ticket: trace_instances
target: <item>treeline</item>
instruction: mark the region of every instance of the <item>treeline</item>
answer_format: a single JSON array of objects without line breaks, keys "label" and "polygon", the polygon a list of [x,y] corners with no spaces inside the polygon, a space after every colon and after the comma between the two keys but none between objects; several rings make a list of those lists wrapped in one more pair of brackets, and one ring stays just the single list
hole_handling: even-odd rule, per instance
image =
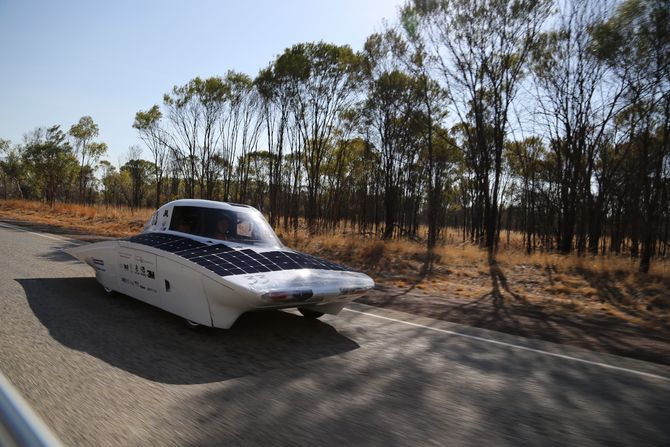
[{"label": "treeline", "polygon": [[297,44],[287,49],[253,78],[238,72],[191,81],[164,94],[162,103],[136,113],[133,126],[151,156],[145,161],[134,147],[120,169],[101,159],[107,147],[95,141],[98,126],[87,116],[65,133],[57,126],[33,132],[19,146],[3,142],[2,185],[4,196],[152,207],[175,198],[189,197],[249,203],[265,211],[274,227],[296,228],[303,218],[311,232],[338,230],[343,224],[355,231],[385,238],[405,237],[423,240],[431,250],[449,226],[461,229],[463,239],[482,245],[493,255],[504,231],[522,233],[525,251],[548,250],[564,253],[624,254],[640,258],[640,271],[648,271],[652,257],[667,255],[670,225],[670,0],[578,1],[518,0],[414,0],[401,8],[396,26],[370,36],[361,51],[322,42]]}]

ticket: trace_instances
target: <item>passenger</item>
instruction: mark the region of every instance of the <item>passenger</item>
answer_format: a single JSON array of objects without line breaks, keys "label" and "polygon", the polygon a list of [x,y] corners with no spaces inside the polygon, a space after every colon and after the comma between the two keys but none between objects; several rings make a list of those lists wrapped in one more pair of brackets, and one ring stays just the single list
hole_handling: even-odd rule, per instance
[{"label": "passenger", "polygon": [[230,227],[228,218],[225,216],[219,216],[217,221],[215,230],[212,236],[213,238],[221,240],[225,240],[229,239],[230,235],[230,230],[229,232]]}]

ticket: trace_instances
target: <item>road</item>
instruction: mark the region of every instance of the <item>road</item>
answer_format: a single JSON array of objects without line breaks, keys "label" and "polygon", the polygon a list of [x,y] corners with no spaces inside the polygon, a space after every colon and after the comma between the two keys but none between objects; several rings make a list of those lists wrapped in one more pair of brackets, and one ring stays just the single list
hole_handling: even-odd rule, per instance
[{"label": "road", "polygon": [[60,251],[71,243],[58,237],[0,226],[0,369],[66,445],[386,445],[586,445],[670,446],[670,367],[550,344],[356,304],[336,316],[312,322],[288,311],[245,314],[230,330],[189,331],[178,317],[124,296],[107,296],[96,282],[91,269]]}]

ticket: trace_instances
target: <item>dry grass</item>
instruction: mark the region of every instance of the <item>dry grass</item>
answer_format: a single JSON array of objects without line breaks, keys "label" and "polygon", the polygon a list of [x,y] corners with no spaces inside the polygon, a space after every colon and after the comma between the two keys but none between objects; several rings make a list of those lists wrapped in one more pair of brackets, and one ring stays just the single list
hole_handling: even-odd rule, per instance
[{"label": "dry grass", "polygon": [[[496,292],[508,303],[534,304],[549,312],[577,312],[588,315],[622,318],[633,323],[656,327],[670,323],[670,262],[654,262],[650,274],[637,274],[637,263],[625,257],[583,257],[541,253],[528,256],[517,245],[517,235],[510,235],[510,244],[502,243],[495,272],[489,265],[486,252],[475,246],[462,243],[460,232],[447,231],[445,244],[435,249],[433,270],[429,276],[423,275],[426,253],[423,244],[407,241],[381,241],[376,239],[348,234],[323,235],[309,236],[304,229],[296,233],[278,234],[287,245],[296,249],[358,268],[369,273],[379,282],[403,288],[416,288],[427,293],[453,296],[462,299],[481,299],[492,295],[495,283],[493,275],[497,276],[499,286]],[[126,208],[57,204],[53,208],[38,202],[20,201],[0,201],[0,217],[16,219],[99,235],[115,237],[124,237],[138,233],[153,211],[145,208],[133,212]],[[503,279],[505,287],[499,287]]]},{"label": "dry grass", "polygon": [[[507,287],[499,287],[498,292],[505,303],[531,304],[539,307],[548,313],[579,313],[585,316],[607,318],[611,317],[652,328],[657,328],[670,323],[670,267],[667,262],[659,261],[653,264],[651,274],[637,274],[637,263],[627,258],[607,257],[583,257],[541,253],[528,256],[520,249],[501,250],[497,257],[500,275],[504,277]],[[414,288],[433,294],[450,295],[465,299],[488,298],[492,293],[492,272],[486,251],[469,244],[446,244],[435,249],[436,260],[432,274],[428,278],[422,275],[426,254],[424,246],[410,241],[395,241],[387,242],[348,235],[320,235],[308,237],[303,231],[297,234],[283,237],[287,245],[303,251],[357,267],[369,273],[379,282],[403,288]]]},{"label": "dry grass", "polygon": [[91,233],[103,236],[120,237],[130,236],[139,232],[154,210],[150,209],[141,209],[133,211],[127,208],[122,208],[98,206],[87,206],[75,204],[66,204],[58,203],[51,207],[41,202],[14,200],[0,200],[0,217],[30,221],[34,223],[54,226],[59,228]]}]

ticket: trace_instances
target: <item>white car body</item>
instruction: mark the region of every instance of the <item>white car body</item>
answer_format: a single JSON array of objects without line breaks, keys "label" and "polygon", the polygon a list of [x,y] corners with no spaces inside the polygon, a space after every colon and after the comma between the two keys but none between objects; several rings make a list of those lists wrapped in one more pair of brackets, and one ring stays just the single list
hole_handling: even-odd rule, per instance
[{"label": "white car body", "polygon": [[[68,253],[94,268],[97,281],[108,291],[120,292],[180,316],[193,323],[220,328],[230,328],[241,314],[255,310],[283,308],[294,308],[321,313],[338,314],[346,304],[374,287],[374,280],[362,273],[348,270],[342,266],[288,249],[279,242],[260,212],[249,206],[202,200],[177,200],[164,205],[156,211],[140,235],[127,239],[104,241],[69,249]],[[174,231],[176,215],[186,215],[189,209],[190,217],[220,214],[237,218],[237,232],[246,231],[250,239],[256,230],[263,233],[269,245],[217,239],[203,235]],[[210,222],[200,222],[198,227],[203,228]],[[240,216],[244,219],[249,218],[252,222],[240,221]]]}]

